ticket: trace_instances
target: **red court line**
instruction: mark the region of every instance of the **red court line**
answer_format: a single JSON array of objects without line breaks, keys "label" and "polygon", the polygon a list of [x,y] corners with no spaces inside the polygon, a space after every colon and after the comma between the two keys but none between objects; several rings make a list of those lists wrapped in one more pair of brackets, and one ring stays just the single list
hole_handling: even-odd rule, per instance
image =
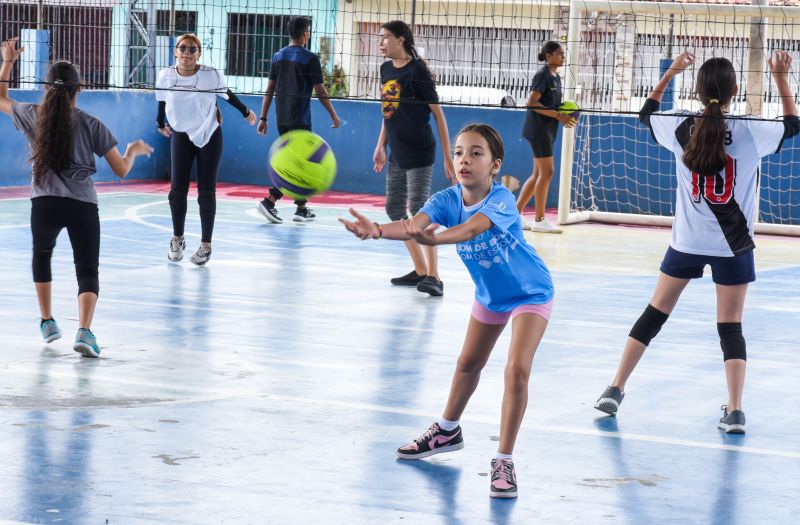
[{"label": "red court line", "polygon": [[[335,191],[329,191],[322,195],[311,198],[312,205],[326,205],[344,207],[352,205],[385,208],[385,197],[381,195],[363,194]],[[99,182],[95,183],[98,193],[135,192],[168,195],[170,188],[169,182],[126,181],[118,182]],[[264,186],[245,184],[217,183],[217,193],[219,197],[224,198],[247,200],[261,200],[266,194],[268,189]],[[23,198],[30,196],[30,187],[24,186],[22,187],[10,187],[0,188],[0,199]],[[190,197],[196,197],[196,186],[193,185],[190,190]],[[286,198],[284,202],[291,203],[291,199]]]}]

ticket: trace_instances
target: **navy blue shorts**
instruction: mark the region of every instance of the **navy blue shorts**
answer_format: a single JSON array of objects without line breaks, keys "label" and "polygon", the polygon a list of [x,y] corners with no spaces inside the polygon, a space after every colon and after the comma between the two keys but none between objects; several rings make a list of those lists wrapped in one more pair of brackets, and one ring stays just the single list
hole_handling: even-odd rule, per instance
[{"label": "navy blue shorts", "polygon": [[702,278],[705,265],[711,265],[712,279],[714,283],[722,285],[739,285],[756,281],[753,249],[740,255],[726,257],[701,255],[684,253],[669,247],[660,266],[660,271],[669,276],[682,279]]}]

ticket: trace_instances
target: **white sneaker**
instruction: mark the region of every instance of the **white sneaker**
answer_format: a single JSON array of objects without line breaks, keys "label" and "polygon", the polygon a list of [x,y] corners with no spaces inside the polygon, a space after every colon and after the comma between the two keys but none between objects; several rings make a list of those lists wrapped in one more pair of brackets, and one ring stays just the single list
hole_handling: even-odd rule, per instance
[{"label": "white sneaker", "polygon": [[561,229],[549,222],[547,218],[543,218],[540,220],[535,220],[531,225],[531,231],[545,233],[560,233],[563,231]]},{"label": "white sneaker", "polygon": [[196,253],[192,255],[189,259],[192,263],[199,266],[203,266],[207,263],[210,258],[212,250],[210,246],[201,243],[201,244]]},{"label": "white sneaker", "polygon": [[170,245],[168,253],[168,259],[173,262],[176,262],[182,260],[184,251],[186,246],[185,239],[173,236],[170,242]]}]

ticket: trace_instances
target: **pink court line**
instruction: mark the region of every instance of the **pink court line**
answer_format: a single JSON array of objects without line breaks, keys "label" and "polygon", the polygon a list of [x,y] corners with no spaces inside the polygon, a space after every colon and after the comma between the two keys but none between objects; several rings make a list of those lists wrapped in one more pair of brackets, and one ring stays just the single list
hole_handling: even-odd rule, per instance
[{"label": "pink court line", "polygon": [[[312,206],[325,206],[346,207],[350,206],[371,207],[383,209],[385,205],[385,197],[381,195],[363,194],[335,191],[330,191],[312,198]],[[164,195],[166,197],[170,190],[169,182],[131,181],[122,181],[120,182],[99,182],[95,184],[99,194],[103,194],[123,192],[134,192]],[[224,199],[249,200],[260,200],[267,194],[266,186],[226,183],[217,183],[217,197]],[[30,196],[30,188],[26,186],[0,188],[0,200],[5,199],[25,198]],[[196,186],[192,185],[189,193],[190,197],[196,197]],[[291,199],[285,199],[286,201],[291,203]]]}]

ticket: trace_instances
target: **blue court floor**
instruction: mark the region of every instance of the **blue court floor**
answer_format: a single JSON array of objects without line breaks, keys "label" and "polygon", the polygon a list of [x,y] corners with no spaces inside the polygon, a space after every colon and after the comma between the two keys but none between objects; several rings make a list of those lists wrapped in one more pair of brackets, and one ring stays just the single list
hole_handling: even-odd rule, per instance
[{"label": "blue court floor", "polygon": [[[205,269],[165,260],[172,224],[165,195],[124,191],[102,194],[101,294],[93,329],[103,350],[101,360],[83,359],[70,348],[77,326],[76,287],[68,238],[63,233],[54,257],[54,313],[66,337],[47,346],[41,341],[30,267],[29,199],[0,200],[0,244],[3,248],[0,356],[0,519],[12,523],[119,524],[444,524],[797,524],[800,519],[800,438],[799,411],[800,239],[758,237],[758,280],[750,289],[744,321],[750,362],[744,400],[749,432],[743,436],[725,436],[715,428],[726,393],[710,277],[692,284],[632,378],[617,419],[602,416],[591,406],[613,376],[628,330],[648,302],[669,230],[583,225],[570,226],[563,235],[527,234],[554,273],[557,292],[553,318],[535,359],[528,409],[514,454],[520,490],[518,500],[489,499],[489,463],[497,445],[503,373],[510,330],[502,336],[463,419],[465,450],[416,462],[395,460],[394,449],[422,433],[441,414],[469,315],[474,286],[451,246],[439,249],[445,297],[435,299],[411,289],[390,286],[388,279],[411,270],[401,242],[356,240],[335,221],[346,209],[320,206],[316,223],[269,225],[254,211],[255,200],[220,199],[212,260]],[[197,210],[190,200],[187,240],[190,254],[200,241]],[[367,214],[385,221],[378,207]]]}]

